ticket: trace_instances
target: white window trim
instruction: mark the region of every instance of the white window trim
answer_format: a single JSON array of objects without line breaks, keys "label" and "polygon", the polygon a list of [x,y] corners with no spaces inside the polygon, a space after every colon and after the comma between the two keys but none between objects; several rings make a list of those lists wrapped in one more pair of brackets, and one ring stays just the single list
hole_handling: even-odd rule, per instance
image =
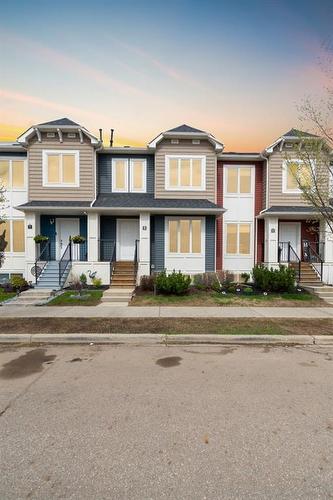
[{"label": "white window trim", "polygon": [[[128,159],[126,158],[112,158],[112,192],[117,193],[125,193],[129,192],[128,185],[128,173],[129,169],[128,164]],[[125,188],[116,188],[116,173],[115,175],[116,169],[116,165],[117,161],[120,161],[127,162],[127,169],[125,166]]]},{"label": "white window trim", "polygon": [[[224,180],[223,178],[225,188],[224,193],[224,197],[252,197],[254,193],[255,175],[255,165],[251,164],[223,164],[224,176]],[[240,168],[251,168],[251,191],[247,193],[240,193],[239,188],[240,190]],[[238,192],[234,193],[230,193],[227,191],[228,187],[228,168],[237,168],[238,171],[237,174]]]},{"label": "white window trim", "polygon": [[[224,225],[224,230],[223,234],[225,235],[224,240],[224,255],[227,257],[234,257],[242,259],[242,258],[247,259],[253,256],[253,223],[250,221],[230,221],[228,220]],[[227,250],[227,225],[230,224],[236,224],[237,226],[237,250],[239,250],[239,225],[244,224],[246,224],[250,226],[250,253],[248,254],[242,254],[238,252],[236,253],[228,253]]]},{"label": "white window trim", "polygon": [[[26,158],[18,157],[12,157],[0,156],[0,160],[3,161],[8,161],[9,163],[9,187],[4,189],[7,193],[14,192],[26,192],[27,190],[27,162]],[[12,162],[14,161],[23,161],[24,167],[24,187],[22,188],[13,188],[12,183]],[[1,186],[1,182],[0,180],[0,184]]]},{"label": "white window trim", "polygon": [[[6,257],[15,256],[25,256],[26,250],[26,230],[25,219],[23,218],[14,218],[8,219],[8,218],[3,221],[10,224],[10,238],[9,245],[11,249],[10,251],[5,251],[4,253],[6,259]],[[14,234],[13,229],[13,222],[16,221],[22,221],[24,226],[24,244],[25,250],[22,252],[15,252],[12,250],[13,246],[13,238]],[[3,229],[0,224],[1,234],[3,231]]]},{"label": "white window trim", "polygon": [[[205,217],[195,217],[189,216],[183,215],[185,216],[169,217],[165,217],[165,256],[169,258],[175,257],[176,258],[188,257],[199,258],[205,257]],[[187,252],[189,253],[179,252],[169,252],[169,221],[173,220],[177,221],[184,220],[191,220],[189,221],[197,220],[201,220],[201,252],[199,253]],[[180,248],[180,240],[179,235],[180,233],[178,228],[177,235],[177,248]],[[192,229],[190,232],[190,249],[192,246]]]},{"label": "white window trim", "polygon": [[[130,182],[130,192],[135,192],[146,193],[147,191],[147,160],[143,158],[131,158],[129,161]],[[143,162],[143,169],[142,186],[144,186],[140,189],[136,188],[134,188],[133,183],[134,178],[133,173],[133,166],[136,161],[139,161]]]},{"label": "white window trim", "polygon": [[[206,156],[202,155],[165,155],[165,190],[170,191],[202,191],[206,190]],[[194,186],[177,186],[179,187],[170,186],[169,180],[170,180],[169,176],[170,170],[170,159],[177,159],[179,160],[184,159],[197,160],[201,160],[201,185],[193,187]],[[178,180],[180,184],[180,169],[178,165]],[[192,175],[192,162],[191,164],[191,177]]]},{"label": "white window trim", "polygon": [[[297,163],[300,165],[305,163],[302,160],[298,159],[288,159],[290,160],[285,160],[283,161],[282,170],[282,193],[287,194],[301,194],[302,192],[301,188],[289,189],[287,188],[288,170],[288,164],[291,163]],[[312,161],[311,162],[312,170],[315,166],[315,163],[316,162]]]},{"label": "white window trim", "polygon": [[[112,158],[112,192],[117,193],[147,193],[147,158],[137,158]],[[135,189],[133,186],[133,170],[132,168],[135,161],[142,161],[144,166],[143,171],[143,185],[142,189]],[[116,184],[115,165],[117,161],[123,161],[127,162],[127,167],[125,171],[125,188],[123,189],[116,188]]]},{"label": "white window trim", "polygon": [[[43,187],[54,188],[67,188],[80,187],[80,179],[79,156],[79,150],[43,150],[42,157],[43,182]],[[61,176],[63,171],[62,167],[63,159],[63,155],[67,155],[65,154],[70,154],[74,155],[75,159],[75,183],[62,183],[64,182],[56,183],[49,183],[48,180],[48,160],[47,162],[48,155],[59,155],[61,159],[60,162],[61,168],[60,170]]]}]

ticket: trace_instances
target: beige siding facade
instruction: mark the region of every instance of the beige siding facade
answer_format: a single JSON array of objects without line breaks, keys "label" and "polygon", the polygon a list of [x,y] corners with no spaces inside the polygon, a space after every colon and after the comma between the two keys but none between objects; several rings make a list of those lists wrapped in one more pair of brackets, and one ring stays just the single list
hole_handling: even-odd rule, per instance
[{"label": "beige siding facade", "polygon": [[[165,139],[156,147],[155,162],[155,198],[172,198],[177,199],[181,198],[194,199],[207,199],[212,202],[216,202],[216,176],[217,160],[216,153],[213,146],[206,140],[201,140],[199,144],[193,144],[191,139],[179,139],[179,144],[171,144],[171,139]],[[203,191],[174,191],[165,189],[165,171],[166,161],[165,159],[167,155],[201,155],[206,157],[206,189]]]},{"label": "beige siding facade", "polygon": [[268,182],[267,186],[268,192],[268,207],[273,206],[304,206],[308,204],[302,197],[301,193],[283,193],[283,163],[286,158],[284,151],[280,152],[278,149],[273,152],[269,158],[267,176],[268,174]]},{"label": "beige siding facade", "polygon": [[[28,195],[29,201],[50,201],[54,200],[83,201],[92,201],[95,196],[95,176],[94,172],[95,158],[95,151],[88,138],[84,137],[84,142],[81,144],[78,138],[72,139],[66,137],[66,133],[64,133],[63,142],[60,143],[58,137],[54,138],[47,138],[45,132],[42,136],[42,141],[40,144],[36,138],[31,139],[28,149],[28,166],[29,172],[28,177],[29,181],[28,186]],[[42,162],[43,150],[51,150],[49,149],[62,151],[69,150],[79,151],[79,187],[70,187],[66,188],[56,187],[52,188],[48,187],[43,187],[43,173]]]}]

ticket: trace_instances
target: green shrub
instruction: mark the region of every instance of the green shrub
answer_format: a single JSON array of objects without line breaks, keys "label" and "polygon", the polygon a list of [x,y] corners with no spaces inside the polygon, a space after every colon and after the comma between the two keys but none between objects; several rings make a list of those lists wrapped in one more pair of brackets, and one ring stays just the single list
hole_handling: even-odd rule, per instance
[{"label": "green shrub", "polygon": [[295,272],[293,268],[280,265],[278,269],[268,268],[261,264],[254,267],[252,271],[253,279],[255,288],[262,291],[281,292],[290,292],[294,290],[295,284]]},{"label": "green shrub", "polygon": [[191,282],[191,277],[183,274],[179,271],[178,273],[174,271],[169,275],[164,271],[157,275],[156,280],[156,287],[158,291],[163,294],[169,294],[182,295],[186,293],[189,289]]},{"label": "green shrub", "polygon": [[28,287],[29,286],[27,282],[22,276],[12,275],[10,279],[10,283],[14,290],[15,289],[16,291],[20,291]]},{"label": "green shrub", "polygon": [[241,272],[241,277],[245,284],[248,283],[248,282],[250,278],[250,274],[245,272],[243,272],[242,274]]},{"label": "green shrub", "polygon": [[144,275],[146,276],[142,276],[140,280],[140,288],[144,291],[154,291],[155,281],[155,275]]},{"label": "green shrub", "polygon": [[253,289],[250,287],[245,287],[243,290],[245,294],[251,294],[253,293]]},{"label": "green shrub", "polygon": [[207,273],[198,274],[193,277],[193,286],[199,290],[209,290],[214,289],[215,286],[216,288],[216,282],[218,285],[218,281],[216,273],[212,272],[205,272]]},{"label": "green shrub", "polygon": [[102,282],[101,278],[94,277],[93,279],[92,277],[92,285],[96,288],[100,288],[102,284]]},{"label": "green shrub", "polygon": [[235,294],[236,292],[236,285],[230,285],[227,287],[227,291],[230,293],[231,293]]},{"label": "green shrub", "polygon": [[83,273],[82,273],[79,278],[79,279],[83,286],[86,286],[87,284],[87,276]]}]

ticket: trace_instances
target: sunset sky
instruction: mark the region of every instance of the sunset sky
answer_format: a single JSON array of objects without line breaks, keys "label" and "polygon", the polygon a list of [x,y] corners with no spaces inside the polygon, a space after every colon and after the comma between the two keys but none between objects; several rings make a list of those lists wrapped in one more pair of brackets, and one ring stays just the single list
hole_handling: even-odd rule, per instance
[{"label": "sunset sky", "polygon": [[43,0],[39,1],[1,0],[0,52],[0,141],[12,140],[31,125],[66,116],[78,122],[97,135],[98,128],[115,129],[116,145],[144,145],[160,132],[184,123],[209,131],[226,144],[226,150],[241,151],[261,150],[288,129],[299,125],[297,106],[307,95],[319,96],[326,81],[318,63],[323,45],[331,36],[333,17],[333,0],[258,0],[214,1],[210,0],[129,1]]}]

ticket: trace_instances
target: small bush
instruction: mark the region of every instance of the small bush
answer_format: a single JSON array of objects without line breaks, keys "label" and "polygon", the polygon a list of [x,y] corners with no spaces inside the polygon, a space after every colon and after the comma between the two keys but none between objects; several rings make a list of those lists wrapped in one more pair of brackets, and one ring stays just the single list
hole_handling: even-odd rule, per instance
[{"label": "small bush", "polygon": [[156,287],[158,291],[163,294],[169,294],[182,295],[186,293],[189,289],[191,282],[191,277],[185,275],[180,272],[173,271],[171,274],[167,275],[165,270],[157,275],[156,280]]},{"label": "small bush", "polygon": [[218,271],[217,270],[216,275],[222,286],[227,286],[231,284],[235,279],[235,277],[233,273],[227,270],[221,270],[223,271]]},{"label": "small bush", "polygon": [[155,275],[144,275],[146,276],[142,276],[140,280],[140,287],[142,291],[154,291],[155,279]]},{"label": "small bush", "polygon": [[245,272],[243,272],[242,274],[241,272],[241,277],[245,284],[249,282],[248,281],[250,280],[250,274]]},{"label": "small bush", "polygon": [[244,293],[247,294],[252,294],[254,292],[252,288],[250,287],[245,287],[243,290]]},{"label": "small bush", "polygon": [[70,282],[69,284],[69,288],[78,292],[82,292],[81,291],[83,287],[83,284],[81,280],[78,276],[74,276]]},{"label": "small bush", "polygon": [[86,274],[82,273],[79,278],[79,279],[82,284],[82,286],[86,286],[87,284],[87,278]]},{"label": "small bush", "polygon": [[227,287],[227,291],[230,293],[231,293],[235,294],[236,292],[236,285],[230,285]]},{"label": "small bush", "polygon": [[255,288],[262,291],[281,292],[292,292],[295,287],[295,272],[293,268],[280,265],[278,269],[268,268],[263,265],[256,265],[252,271],[254,284]]},{"label": "small bush", "polygon": [[102,282],[101,278],[94,277],[93,279],[92,277],[92,285],[96,288],[100,288],[102,284]]},{"label": "small bush", "polygon": [[22,291],[23,289],[27,289],[29,285],[28,284],[26,280],[23,277],[19,276],[12,276],[10,279],[10,283],[14,290],[17,291]]},{"label": "small bush", "polygon": [[207,290],[214,289],[214,287],[218,282],[217,278],[216,273],[210,272],[206,272],[208,273],[205,273],[194,275],[193,280],[193,286],[199,290]]}]

